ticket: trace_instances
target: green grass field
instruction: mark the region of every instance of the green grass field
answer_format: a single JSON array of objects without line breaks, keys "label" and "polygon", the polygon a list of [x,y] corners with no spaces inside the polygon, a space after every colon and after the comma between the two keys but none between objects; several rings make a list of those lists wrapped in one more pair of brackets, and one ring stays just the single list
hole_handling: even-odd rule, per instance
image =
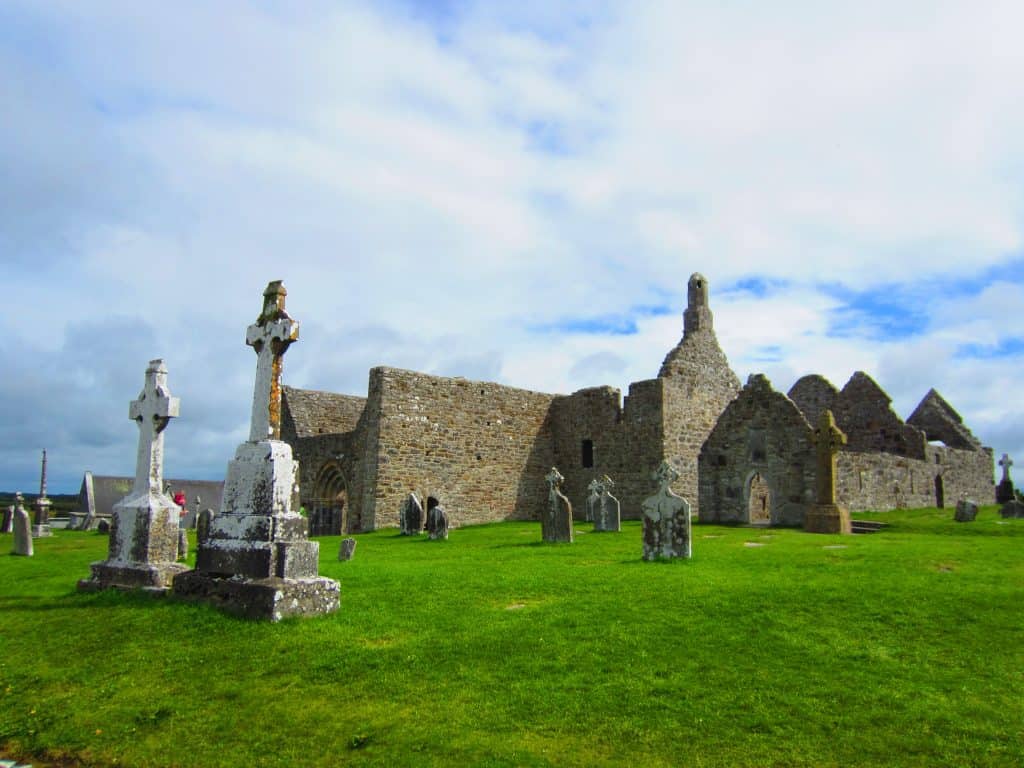
[{"label": "green grass field", "polygon": [[258,625],[203,606],[120,593],[77,594],[74,584],[107,549],[103,535],[63,531],[37,542],[35,558],[10,557],[11,535],[0,540],[0,754],[87,766],[577,765],[710,766],[1024,766],[1024,520],[1001,521],[990,506],[972,524],[955,524],[950,510],[911,510],[873,516],[893,524],[881,533],[854,537],[822,536],[795,531],[695,525],[693,561],[648,564],[640,561],[640,525],[629,521],[621,534],[596,534],[579,524],[574,545],[541,545],[539,524],[509,523],[453,530],[447,543],[399,537],[393,529],[360,536],[355,560],[337,563],[338,537],[321,539],[321,572],[342,582],[342,609],[332,617]]}]

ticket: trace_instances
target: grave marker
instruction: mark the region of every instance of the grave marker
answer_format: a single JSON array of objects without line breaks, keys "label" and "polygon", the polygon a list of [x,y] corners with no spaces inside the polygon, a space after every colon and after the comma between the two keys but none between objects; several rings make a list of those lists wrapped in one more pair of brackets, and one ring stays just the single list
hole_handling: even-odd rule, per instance
[{"label": "grave marker", "polygon": [[594,532],[619,532],[621,528],[621,513],[619,500],[611,494],[610,489],[615,483],[605,474],[600,480],[595,479],[590,486],[597,494],[597,501],[594,507]]},{"label": "grave marker", "polygon": [[643,501],[641,507],[643,514],[643,559],[647,561],[660,559],[691,558],[692,552],[690,506],[687,501],[673,492],[669,486],[681,475],[668,461],[663,461],[651,476],[658,483],[658,491],[652,496]]},{"label": "grave marker", "polygon": [[1002,477],[996,489],[996,502],[1002,504],[1010,501],[1015,498],[1014,485],[1010,476],[1010,468],[1014,463],[1008,454],[1004,453],[998,464],[1002,469]]},{"label": "grave marker", "polygon": [[418,535],[422,532],[424,525],[422,505],[414,493],[410,493],[404,501],[400,510],[400,531],[402,535]]},{"label": "grave marker", "polygon": [[24,508],[23,497],[20,492],[16,492],[15,497],[16,502],[13,514],[13,529],[14,537],[12,554],[22,556],[33,556],[34,552],[29,515]]},{"label": "grave marker", "polygon": [[135,479],[131,492],[114,506],[107,560],[91,564],[91,577],[78,582],[78,589],[88,591],[113,587],[165,592],[170,588],[174,576],[185,570],[185,566],[177,564],[179,508],[163,491],[163,462],[164,432],[171,419],[179,415],[179,399],[171,396],[167,384],[167,369],[161,359],[153,359],[146,369],[144,387],[138,398],[130,403],[129,416],[137,425],[139,430]]},{"label": "grave marker", "polygon": [[41,469],[40,492],[35,504],[36,506],[35,522],[32,529],[33,538],[53,536],[49,522],[49,515],[51,503],[47,496],[47,453],[45,448],[42,452]]},{"label": "grave marker", "polygon": [[551,471],[545,478],[549,486],[548,502],[542,513],[542,540],[546,542],[554,542],[569,543],[573,542],[572,511],[571,503],[561,491],[561,484],[565,479],[556,468],[552,467]]},{"label": "grave marker", "polygon": [[816,451],[815,473],[816,477],[816,503],[810,506],[805,516],[804,530],[808,532],[850,534],[852,530],[849,512],[846,508],[838,504],[836,499],[837,455],[839,450],[847,441],[846,435],[837,427],[831,410],[825,409],[819,417],[818,425],[813,434],[813,440]]}]

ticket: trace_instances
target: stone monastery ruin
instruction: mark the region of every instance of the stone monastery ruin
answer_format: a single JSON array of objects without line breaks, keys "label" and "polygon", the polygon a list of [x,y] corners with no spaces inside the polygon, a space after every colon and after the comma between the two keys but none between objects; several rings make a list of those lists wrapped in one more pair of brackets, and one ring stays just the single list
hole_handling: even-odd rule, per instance
[{"label": "stone monastery ruin", "polygon": [[547,474],[554,465],[565,475],[561,488],[578,514],[584,511],[590,482],[605,475],[613,479],[623,518],[640,518],[642,501],[654,491],[651,473],[665,459],[680,473],[671,489],[689,501],[702,521],[801,525],[813,499],[816,479],[812,427],[827,408],[849,440],[838,455],[837,501],[852,511],[953,504],[962,497],[989,504],[994,498],[992,450],[981,446],[955,411],[932,389],[905,423],[891,410],[889,396],[867,375],[858,371],[840,391],[821,376],[805,376],[785,395],[774,390],[764,375],[751,376],[744,388],[732,371],[714,333],[706,278],[696,273],[689,280],[683,339],[667,355],[656,378],[632,383],[624,400],[619,389],[601,385],[561,396],[386,367],[371,369],[367,398],[283,386],[281,439],[289,443],[301,469],[301,502],[309,516],[311,534],[357,532],[398,525],[400,508],[412,491],[428,509],[442,503],[453,526],[504,520],[536,519],[548,500]]}]

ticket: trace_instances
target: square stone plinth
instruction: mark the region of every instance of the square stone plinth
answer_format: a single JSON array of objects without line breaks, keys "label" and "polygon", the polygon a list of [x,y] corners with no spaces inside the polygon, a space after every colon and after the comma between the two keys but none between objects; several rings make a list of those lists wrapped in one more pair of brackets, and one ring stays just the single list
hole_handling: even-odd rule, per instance
[{"label": "square stone plinth", "polygon": [[170,589],[175,576],[188,570],[186,565],[174,563],[113,563],[106,561],[91,564],[91,578],[79,580],[77,587],[81,591],[96,591],[105,589],[140,590],[156,593],[167,593]]},{"label": "square stone plinth", "polygon": [[173,593],[176,598],[207,602],[226,612],[245,618],[275,622],[287,617],[326,615],[337,611],[340,606],[340,588],[338,582],[324,577],[293,579],[274,577],[258,579],[247,579],[239,577],[216,577],[192,570],[174,578]]},{"label": "square stone plinth", "polygon": [[843,506],[831,504],[816,504],[810,506],[805,516],[804,525],[804,531],[815,533],[852,534],[852,526],[849,511]]}]

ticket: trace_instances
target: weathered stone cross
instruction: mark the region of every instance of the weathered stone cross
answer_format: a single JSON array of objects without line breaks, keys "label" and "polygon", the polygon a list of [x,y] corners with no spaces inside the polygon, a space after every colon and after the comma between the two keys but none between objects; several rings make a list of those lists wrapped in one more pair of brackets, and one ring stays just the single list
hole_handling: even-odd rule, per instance
[{"label": "weathered stone cross", "polygon": [[137,400],[130,402],[129,417],[139,425],[139,434],[136,473],[132,496],[148,493],[158,495],[163,492],[163,432],[170,419],[179,416],[179,399],[171,396],[167,386],[167,369],[162,359],[151,360],[146,370],[144,387]]},{"label": "weathered stone cross", "polygon": [[998,463],[1003,472],[1001,481],[1005,483],[1010,481],[1009,473],[1009,469],[1014,463],[1006,453],[1004,453],[1001,459]]},{"label": "weathered stone cross", "polygon": [[549,485],[549,499],[553,499],[557,496],[561,484],[564,480],[564,476],[554,467],[552,467],[551,471],[545,478]]},{"label": "weathered stone cross", "polygon": [[291,318],[285,310],[285,298],[287,294],[281,280],[269,283],[264,293],[263,311],[255,323],[247,328],[246,343],[254,348],[258,356],[251,420],[250,442],[280,439],[280,419],[281,399],[280,380],[283,356],[289,345],[298,339],[299,323]]},{"label": "weathered stone cross", "polygon": [[836,481],[837,467],[836,456],[840,447],[847,443],[847,436],[837,427],[831,410],[825,409],[819,419],[818,426],[814,433],[814,441],[816,448],[817,465],[816,469],[817,503],[825,505],[836,505]]},{"label": "weathered stone cross", "polygon": [[657,469],[652,473],[652,477],[659,485],[659,493],[664,493],[668,492],[669,486],[680,477],[680,473],[667,460],[663,460]]}]

